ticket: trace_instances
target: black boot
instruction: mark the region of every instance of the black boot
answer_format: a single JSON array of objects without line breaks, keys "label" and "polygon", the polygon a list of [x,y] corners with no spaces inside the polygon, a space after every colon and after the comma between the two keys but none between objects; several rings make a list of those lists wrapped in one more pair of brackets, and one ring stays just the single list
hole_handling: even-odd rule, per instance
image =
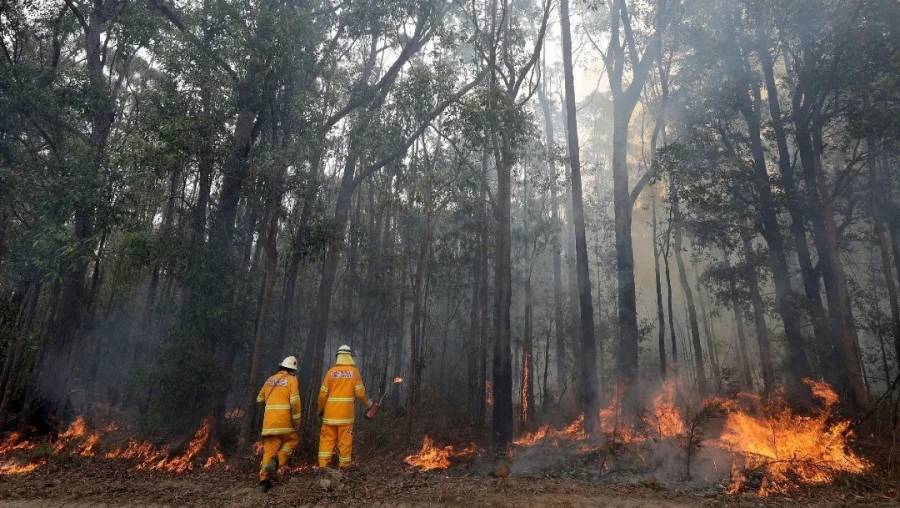
[{"label": "black boot", "polygon": [[268,463],[265,467],[265,471],[267,472],[269,480],[278,480],[278,468],[277,463],[273,460]]},{"label": "black boot", "polygon": [[261,492],[266,493],[271,489],[272,485],[272,481],[268,479],[259,482],[259,488]]}]

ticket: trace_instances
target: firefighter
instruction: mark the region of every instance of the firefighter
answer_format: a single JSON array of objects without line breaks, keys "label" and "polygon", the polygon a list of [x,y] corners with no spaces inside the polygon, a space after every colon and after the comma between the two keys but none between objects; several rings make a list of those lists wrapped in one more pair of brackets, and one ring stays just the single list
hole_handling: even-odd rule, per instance
[{"label": "firefighter", "polygon": [[352,435],[356,400],[370,408],[374,402],[369,400],[359,371],[355,366],[350,346],[342,345],[337,350],[335,365],[326,372],[320,390],[317,403],[317,412],[322,421],[319,444],[318,461],[319,467],[324,468],[331,464],[335,445],[338,447],[339,467],[345,469],[351,465]]},{"label": "firefighter", "polygon": [[284,467],[299,442],[299,432],[301,420],[301,404],[299,392],[299,384],[296,374],[298,363],[296,357],[288,356],[280,363],[278,372],[268,378],[260,390],[257,399],[257,404],[264,404],[265,408],[261,433],[263,449],[263,455],[259,475],[260,489],[265,492],[271,488],[273,479],[278,469]]}]

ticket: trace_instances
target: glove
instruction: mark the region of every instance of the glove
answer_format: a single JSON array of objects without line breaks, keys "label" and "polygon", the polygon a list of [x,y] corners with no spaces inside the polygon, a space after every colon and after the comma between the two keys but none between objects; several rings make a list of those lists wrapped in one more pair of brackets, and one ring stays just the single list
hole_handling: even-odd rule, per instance
[{"label": "glove", "polygon": [[375,404],[373,400],[369,399],[367,403],[366,408],[369,409]]}]

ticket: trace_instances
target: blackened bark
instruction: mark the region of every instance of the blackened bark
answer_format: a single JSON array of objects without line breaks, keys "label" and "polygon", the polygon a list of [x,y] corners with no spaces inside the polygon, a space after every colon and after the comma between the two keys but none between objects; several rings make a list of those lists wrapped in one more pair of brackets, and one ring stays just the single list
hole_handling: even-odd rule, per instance
[{"label": "blackened bark", "polygon": [[754,260],[755,256],[751,238],[747,230],[741,229],[741,236],[747,273],[746,275],[754,317],[754,324],[757,338],[763,381],[764,394],[769,395],[775,389],[774,371],[771,353],[771,348],[767,325],[765,319],[765,309],[760,292],[758,275]]},{"label": "blackened bark", "polygon": [[[573,214],[575,233],[576,263],[578,282],[582,344],[580,355],[581,379],[580,385],[581,409],[585,416],[585,430],[590,433],[598,430],[597,363],[593,309],[586,239],[577,119],[572,58],[572,45],[569,21],[569,7],[568,0],[560,0],[560,14],[566,105],[567,143],[572,180]],[[625,184],[627,189],[627,174]],[[619,230],[617,226],[617,239]]]},{"label": "blackened bark", "polygon": [[691,287],[687,275],[682,253],[683,247],[682,242],[683,228],[678,197],[677,185],[673,185],[671,191],[671,200],[674,235],[674,253],[679,277],[687,307],[693,354],[694,367],[696,372],[695,377],[699,394],[704,397],[708,392],[706,370],[703,357],[703,350],[701,342],[696,307]]},{"label": "blackened bark", "polygon": [[778,152],[778,165],[786,203],[791,219],[790,229],[795,247],[803,281],[806,307],[810,315],[816,340],[820,368],[830,382],[836,382],[832,374],[839,371],[835,354],[834,341],[822,303],[819,282],[819,275],[813,266],[807,241],[802,199],[798,194],[796,180],[790,154],[782,115],[778,88],[775,80],[773,59],[769,51],[769,43],[762,19],[758,17],[756,31],[758,51],[765,80],[766,92],[770,114]]},{"label": "blackened bark", "polygon": [[660,253],[660,249],[658,244],[656,200],[655,191],[652,200],[652,234],[654,265],[655,285],[657,310],[658,346],[660,362],[661,376],[664,380],[667,376],[665,336],[665,314],[663,308],[661,278],[659,262]]},{"label": "blackened bark", "polygon": [[868,397],[859,357],[858,337],[852,314],[852,309],[846,274],[840,259],[837,229],[834,220],[833,202],[824,181],[821,159],[821,126],[814,121],[811,130],[809,126],[810,119],[795,111],[795,134],[807,191],[808,207],[821,268],[830,315],[836,335],[835,348],[840,357],[839,370],[843,383],[838,387],[848,392],[849,397],[845,402],[849,407],[858,409],[867,406]]},{"label": "blackened bark", "polygon": [[738,343],[739,380],[742,389],[749,391],[753,391],[753,382],[747,347],[747,340],[744,325],[743,313],[740,307],[740,300],[737,295],[737,275],[731,265],[728,251],[723,248],[723,261],[726,265],[729,276],[728,282],[729,286],[730,301],[733,314],[733,318],[735,323]]},{"label": "blackened bark", "polygon": [[12,345],[8,348],[7,355],[0,381],[0,429],[1,433],[4,429],[9,412],[9,406],[13,396],[15,387],[22,376],[23,356],[27,342],[31,332],[41,287],[40,282],[33,282],[29,287],[16,322],[15,339]]},{"label": "blackened bark", "polygon": [[885,202],[885,191],[879,187],[888,183],[882,178],[881,163],[882,159],[875,142],[871,137],[867,142],[872,158],[869,163],[870,167],[871,202],[872,208],[871,212],[875,239],[878,244],[884,281],[888,292],[892,323],[895,355],[900,363],[900,301],[896,279],[892,270],[890,242],[884,224],[889,218],[888,214],[891,204]]},{"label": "blackened bark", "polygon": [[[557,176],[556,167],[553,160],[552,150],[554,146],[554,140],[553,123],[549,101],[546,95],[546,79],[544,79],[538,93],[539,100],[542,109],[544,122],[546,153],[548,161],[548,168],[551,179],[549,191],[550,195],[551,235],[551,251],[553,266],[553,314],[556,354],[556,386],[558,391],[562,392],[566,383],[566,350],[565,327],[563,320],[562,267],[560,237],[560,229],[559,206],[557,191]],[[550,399],[545,396],[545,401]]]},{"label": "blackened bark", "polygon": [[800,315],[795,305],[796,298],[790,283],[790,277],[786,258],[784,242],[777,216],[777,211],[766,166],[764,150],[761,139],[759,114],[760,92],[758,84],[747,78],[748,91],[753,95],[740,94],[738,108],[745,120],[747,126],[753,163],[753,182],[759,202],[759,208],[761,232],[768,245],[768,257],[774,280],[776,305],[782,320],[787,341],[787,368],[785,374],[786,394],[794,400],[805,400],[804,389],[801,380],[812,375],[805,344],[799,321]]},{"label": "blackened bark", "polygon": [[511,173],[513,161],[513,153],[503,133],[497,133],[499,148],[499,155],[496,159],[497,187],[495,214],[497,225],[495,268],[495,335],[492,364],[493,382],[493,444],[499,450],[505,449],[511,441],[513,432],[512,373],[510,311],[511,301]]}]

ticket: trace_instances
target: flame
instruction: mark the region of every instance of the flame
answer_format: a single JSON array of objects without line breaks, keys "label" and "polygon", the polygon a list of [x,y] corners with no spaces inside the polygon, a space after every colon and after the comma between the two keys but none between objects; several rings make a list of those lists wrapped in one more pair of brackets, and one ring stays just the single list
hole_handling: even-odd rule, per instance
[{"label": "flame", "polygon": [[[213,420],[210,416],[205,419],[181,454],[171,458],[168,446],[157,446],[148,441],[128,440],[126,446],[100,453],[104,434],[116,431],[120,427],[115,423],[109,423],[101,430],[90,431],[84,418],[79,416],[59,435],[52,446],[53,454],[58,455],[64,452],[83,457],[94,457],[99,455],[110,460],[115,459],[133,461],[137,469],[181,473],[192,471],[202,452],[207,448],[211,448],[211,454],[201,463],[206,470],[227,461],[218,444],[210,441]],[[16,451],[30,450],[35,448],[35,444],[27,440],[23,440],[21,434],[11,433],[0,444],[0,456]],[[0,463],[0,474],[22,474],[33,471],[45,464],[46,459],[24,464],[12,461]]]},{"label": "flame", "polygon": [[[621,404],[624,391],[623,387],[618,388],[608,405],[599,411],[599,431],[624,444],[643,442],[649,438],[660,439],[679,437],[685,434],[687,427],[681,412],[675,404],[676,389],[674,383],[666,382],[654,397],[652,408],[643,419],[644,426],[639,429],[627,415],[623,414]],[[557,429],[545,424],[535,431],[524,435],[513,441],[514,446],[532,446],[548,441],[558,444],[560,440],[583,441],[588,437],[584,429],[584,415],[581,415],[563,429]],[[580,450],[592,450],[595,448],[581,446]]]},{"label": "flame", "polygon": [[7,436],[7,438],[0,442],[0,455],[6,454],[13,451],[20,450],[30,450],[34,448],[34,444],[27,440],[23,440],[23,435],[17,432],[13,432]]},{"label": "flame", "polygon": [[492,407],[494,403],[493,396],[493,388],[491,380],[485,380],[485,403],[487,407]]},{"label": "flame", "polygon": [[397,376],[393,378],[393,384],[400,384],[404,382],[404,379],[401,377]]},{"label": "flame", "polygon": [[182,473],[193,469],[192,461],[201,451],[208,441],[212,425],[212,417],[207,417],[195,433],[183,454],[178,456],[161,460],[151,467],[151,469],[178,473]]},{"label": "flame", "polygon": [[833,409],[839,398],[828,384],[806,379],[814,396],[822,402],[822,408],[812,416],[802,416],[794,413],[781,396],[767,402],[754,395],[744,395],[743,399],[755,403],[761,410],[754,414],[740,407],[737,401],[726,401],[727,418],[720,439],[724,447],[736,454],[743,467],[733,466],[731,480],[726,492],[734,493],[744,490],[747,480],[747,471],[763,472],[763,479],[756,492],[762,497],[774,493],[787,493],[799,484],[811,485],[830,483],[841,473],[863,473],[871,467],[870,463],[854,454],[848,445],[850,421],[833,419]]},{"label": "flame", "polygon": [[513,441],[513,445],[526,447],[536,445],[548,440],[557,443],[562,440],[577,441],[586,439],[587,437],[584,431],[584,416],[581,415],[563,429],[555,429],[546,424],[541,426],[538,430],[528,433]]},{"label": "flame", "polygon": [[100,441],[100,434],[97,432],[92,432],[79,446],[77,450],[78,454],[85,457],[93,457],[96,452],[95,448],[96,448]]},{"label": "flame", "polygon": [[648,428],[653,430],[658,439],[663,439],[683,436],[687,432],[687,427],[681,413],[678,409],[675,403],[675,384],[670,379],[663,384],[661,389],[654,398],[652,411],[643,419]]},{"label": "flame", "polygon": [[627,416],[622,411],[622,402],[625,392],[625,388],[621,385],[617,385],[613,396],[608,405],[599,411],[600,432],[610,435],[611,439],[626,444],[641,440],[642,436],[639,435]]},{"label": "flame", "polygon": [[128,443],[126,447],[106,453],[104,458],[111,459],[117,459],[139,461],[138,469],[147,469],[151,464],[156,463],[163,459],[167,454],[167,450],[155,447],[152,443],[145,441],[138,441],[131,439]]},{"label": "flame", "polygon": [[474,456],[478,451],[476,445],[472,443],[462,450],[456,451],[452,445],[448,445],[442,448],[435,447],[431,438],[426,435],[423,440],[422,446],[418,454],[408,456],[403,460],[407,464],[416,467],[422,471],[426,471],[438,469],[447,469],[450,465],[450,458],[468,458]]},{"label": "flame", "polygon": [[203,469],[209,469],[215,467],[216,465],[225,463],[226,459],[220,449],[218,444],[214,445],[213,454],[209,456],[203,465]]},{"label": "flame", "polygon": [[26,464],[20,464],[13,462],[8,462],[0,464],[0,475],[15,475],[31,473],[44,465],[46,461],[43,460]]},{"label": "flame", "polygon": [[83,417],[79,416],[70,424],[66,430],[58,435],[57,441],[54,447],[54,453],[59,453],[71,442],[86,435],[86,424]]}]

